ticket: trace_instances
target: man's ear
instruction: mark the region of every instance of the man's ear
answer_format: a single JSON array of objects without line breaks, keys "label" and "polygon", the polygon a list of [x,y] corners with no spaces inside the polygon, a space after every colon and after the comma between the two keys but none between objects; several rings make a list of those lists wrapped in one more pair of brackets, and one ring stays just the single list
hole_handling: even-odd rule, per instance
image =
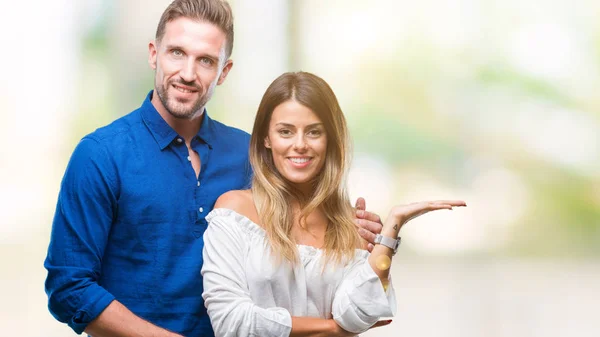
[{"label": "man's ear", "polygon": [[227,76],[233,65],[233,60],[229,59],[230,60],[227,60],[223,68],[220,76],[218,80],[217,85],[221,85],[225,80]]},{"label": "man's ear", "polygon": [[271,143],[269,137],[267,137],[269,136],[265,137],[264,142],[264,146],[269,149],[271,149]]},{"label": "man's ear", "polygon": [[153,39],[150,43],[149,41],[148,50],[149,48],[148,62],[152,69],[156,70],[157,64],[157,50],[158,48],[155,41]]}]

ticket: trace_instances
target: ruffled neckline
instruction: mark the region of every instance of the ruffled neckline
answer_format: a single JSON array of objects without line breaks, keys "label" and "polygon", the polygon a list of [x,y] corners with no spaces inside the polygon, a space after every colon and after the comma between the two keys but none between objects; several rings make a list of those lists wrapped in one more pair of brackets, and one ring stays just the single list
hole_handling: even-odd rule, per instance
[{"label": "ruffled neckline", "polygon": [[[206,217],[206,221],[210,222],[213,218],[221,216],[226,217],[233,217],[234,221],[246,231],[252,234],[258,235],[266,240],[267,238],[266,232],[262,227],[251,220],[247,217],[238,213],[233,210],[225,208],[214,208]],[[319,256],[323,254],[323,249],[322,249],[307,245],[297,244],[297,247],[301,255]],[[370,254],[367,250],[359,249],[355,249],[355,257],[357,256],[365,259]]]},{"label": "ruffled neckline", "polygon": [[208,223],[214,218],[219,216],[226,217],[232,217],[235,222],[248,232],[261,236],[266,238],[266,233],[264,229],[254,222],[245,216],[238,213],[233,210],[225,208],[214,208],[205,218]]}]

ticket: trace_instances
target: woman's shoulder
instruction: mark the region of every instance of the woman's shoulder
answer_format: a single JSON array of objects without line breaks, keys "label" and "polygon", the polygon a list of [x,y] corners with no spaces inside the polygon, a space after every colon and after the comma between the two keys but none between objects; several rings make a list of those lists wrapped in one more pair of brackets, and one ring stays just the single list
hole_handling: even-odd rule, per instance
[{"label": "woman's shoulder", "polygon": [[223,208],[231,210],[237,213],[246,217],[252,221],[258,223],[257,220],[258,216],[255,207],[251,190],[235,190],[229,191],[221,195],[217,200],[215,204],[214,209]]},{"label": "woman's shoulder", "polygon": [[217,200],[215,204],[214,208],[225,208],[230,209],[237,212],[237,213],[244,214],[243,211],[250,207],[254,208],[254,205],[251,190],[231,190],[221,195]]}]

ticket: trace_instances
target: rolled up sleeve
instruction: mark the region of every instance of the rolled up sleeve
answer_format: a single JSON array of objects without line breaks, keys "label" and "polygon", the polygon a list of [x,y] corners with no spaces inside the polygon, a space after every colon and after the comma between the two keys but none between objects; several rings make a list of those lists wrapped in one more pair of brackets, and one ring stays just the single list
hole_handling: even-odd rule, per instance
[{"label": "rolled up sleeve", "polygon": [[202,272],[204,287],[203,298],[216,336],[260,336],[264,337],[289,336],[292,324],[290,312],[283,308],[262,308],[256,305],[251,299],[244,269],[244,258],[248,251],[247,238],[237,224],[231,222],[232,218],[208,215],[209,225],[204,235],[203,265]]},{"label": "rolled up sleeve", "polygon": [[366,331],[382,317],[389,317],[394,315],[396,311],[396,298],[391,279],[389,279],[389,284],[386,291],[383,287],[381,282],[366,259],[361,260],[349,266],[342,283],[336,292],[332,307],[333,318],[339,326],[346,330],[357,334]]},{"label": "rolled up sleeve", "polygon": [[56,211],[53,222],[50,243],[44,265],[48,272],[45,284],[49,310],[56,319],[67,324],[78,334],[82,333],[90,322],[96,318],[115,298],[105,289],[98,284],[104,252],[115,213],[118,192],[115,176],[115,168],[106,149],[94,139],[84,138],[77,146],[70,160],[61,184]]}]

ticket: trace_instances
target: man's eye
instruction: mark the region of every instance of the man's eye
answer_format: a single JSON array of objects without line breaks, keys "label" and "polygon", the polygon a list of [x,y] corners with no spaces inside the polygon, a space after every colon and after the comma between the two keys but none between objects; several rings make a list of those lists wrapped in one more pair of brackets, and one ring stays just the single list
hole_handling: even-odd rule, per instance
[{"label": "man's eye", "polygon": [[208,58],[203,58],[199,61],[202,63],[206,65],[210,65],[209,66],[213,65],[214,61],[212,59]]},{"label": "man's eye", "polygon": [[182,51],[177,49],[175,50],[173,50],[172,53],[173,55],[178,57],[183,55]]}]

